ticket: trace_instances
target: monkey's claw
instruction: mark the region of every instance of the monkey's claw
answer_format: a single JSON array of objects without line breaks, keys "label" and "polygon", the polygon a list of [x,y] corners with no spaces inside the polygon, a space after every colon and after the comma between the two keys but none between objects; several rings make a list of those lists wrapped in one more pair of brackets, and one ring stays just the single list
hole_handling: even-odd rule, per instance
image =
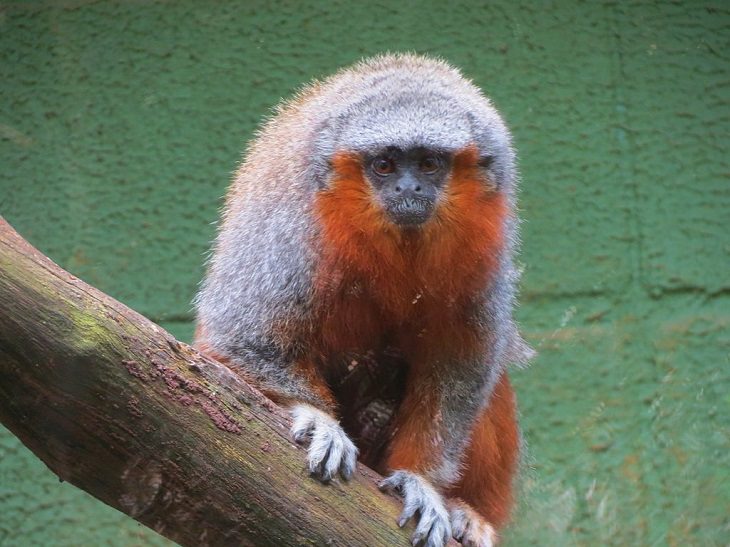
[{"label": "monkey's claw", "polygon": [[465,547],[492,547],[496,544],[497,534],[493,527],[478,514],[469,505],[459,500],[449,503],[449,511],[453,537]]},{"label": "monkey's claw", "polygon": [[310,473],[324,482],[330,482],[338,473],[345,479],[350,479],[355,472],[358,450],[335,419],[325,412],[307,404],[298,404],[291,410],[294,421],[291,431],[293,437],[296,442],[302,444],[309,443],[308,454],[308,466]]},{"label": "monkey's claw", "polygon": [[381,490],[399,493],[403,498],[403,510],[397,523],[401,528],[413,517],[418,513],[418,522],[411,541],[414,546],[435,547],[443,547],[452,535],[448,512],[440,495],[428,481],[422,477],[409,471],[400,470],[394,472],[380,484]]}]

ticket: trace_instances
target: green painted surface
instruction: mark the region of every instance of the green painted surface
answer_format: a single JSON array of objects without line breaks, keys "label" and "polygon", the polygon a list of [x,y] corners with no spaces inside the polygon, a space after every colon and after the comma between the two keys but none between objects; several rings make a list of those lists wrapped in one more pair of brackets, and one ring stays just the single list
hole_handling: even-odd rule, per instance
[{"label": "green painted surface", "polygon": [[[507,545],[730,545],[730,144],[730,14],[727,3],[515,2],[402,2],[397,4],[348,2],[221,2],[0,2],[0,211],[24,236],[67,269],[157,321],[183,339],[191,338],[190,305],[228,178],[261,116],[303,82],[384,49],[440,54],[461,68],[490,94],[513,128],[521,159],[525,275],[520,319],[540,356],[528,370],[514,372],[529,449],[520,510],[507,536]],[[0,545],[146,545],[164,542],[129,519],[57,479],[4,429],[0,436]]]}]

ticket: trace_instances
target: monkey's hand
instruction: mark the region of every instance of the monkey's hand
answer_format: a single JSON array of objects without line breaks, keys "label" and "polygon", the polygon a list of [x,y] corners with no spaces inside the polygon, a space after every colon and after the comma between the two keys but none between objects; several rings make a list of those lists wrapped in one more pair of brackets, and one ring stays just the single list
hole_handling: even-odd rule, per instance
[{"label": "monkey's hand", "polygon": [[381,490],[399,493],[403,498],[403,510],[397,523],[401,528],[413,517],[418,513],[418,523],[412,539],[412,544],[427,547],[443,547],[452,535],[448,512],[441,496],[436,490],[426,479],[419,475],[406,470],[397,470],[380,484]]},{"label": "monkey's hand", "polygon": [[291,411],[294,421],[291,431],[293,437],[296,442],[302,444],[309,443],[308,454],[308,466],[311,473],[323,482],[328,482],[336,476],[338,472],[345,480],[351,478],[356,466],[358,450],[335,419],[327,413],[308,404],[297,404]]},{"label": "monkey's hand", "polygon": [[449,512],[453,533],[453,537],[465,547],[493,547],[497,541],[497,534],[494,528],[475,511],[472,507],[460,500],[450,500],[449,505]]}]

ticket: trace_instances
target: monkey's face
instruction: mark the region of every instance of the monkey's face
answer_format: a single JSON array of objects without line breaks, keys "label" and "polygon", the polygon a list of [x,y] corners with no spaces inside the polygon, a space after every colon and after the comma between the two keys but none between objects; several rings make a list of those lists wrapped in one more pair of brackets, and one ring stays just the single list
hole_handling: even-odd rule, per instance
[{"label": "monkey's face", "polygon": [[431,217],[446,181],[451,165],[451,158],[449,154],[425,148],[414,148],[405,150],[395,147],[389,147],[365,155],[364,160],[365,174],[379,201],[391,221],[402,227],[413,227],[423,224]]}]

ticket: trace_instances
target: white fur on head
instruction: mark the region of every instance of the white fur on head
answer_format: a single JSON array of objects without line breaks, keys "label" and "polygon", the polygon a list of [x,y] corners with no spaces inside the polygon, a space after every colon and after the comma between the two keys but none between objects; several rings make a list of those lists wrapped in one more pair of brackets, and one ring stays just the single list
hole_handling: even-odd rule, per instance
[{"label": "white fur on head", "polygon": [[300,100],[310,96],[310,89],[306,89],[292,105],[310,113],[317,129],[313,136],[314,147],[312,154],[317,170],[314,174],[321,182],[327,171],[327,161],[338,151],[370,151],[388,146],[404,148],[423,147],[452,152],[473,144],[477,146],[480,156],[491,158],[490,170],[497,185],[510,193],[515,177],[514,154],[511,147],[511,135],[497,111],[477,87],[446,62],[416,55],[392,54],[371,58],[338,73],[317,85],[313,100]]}]

